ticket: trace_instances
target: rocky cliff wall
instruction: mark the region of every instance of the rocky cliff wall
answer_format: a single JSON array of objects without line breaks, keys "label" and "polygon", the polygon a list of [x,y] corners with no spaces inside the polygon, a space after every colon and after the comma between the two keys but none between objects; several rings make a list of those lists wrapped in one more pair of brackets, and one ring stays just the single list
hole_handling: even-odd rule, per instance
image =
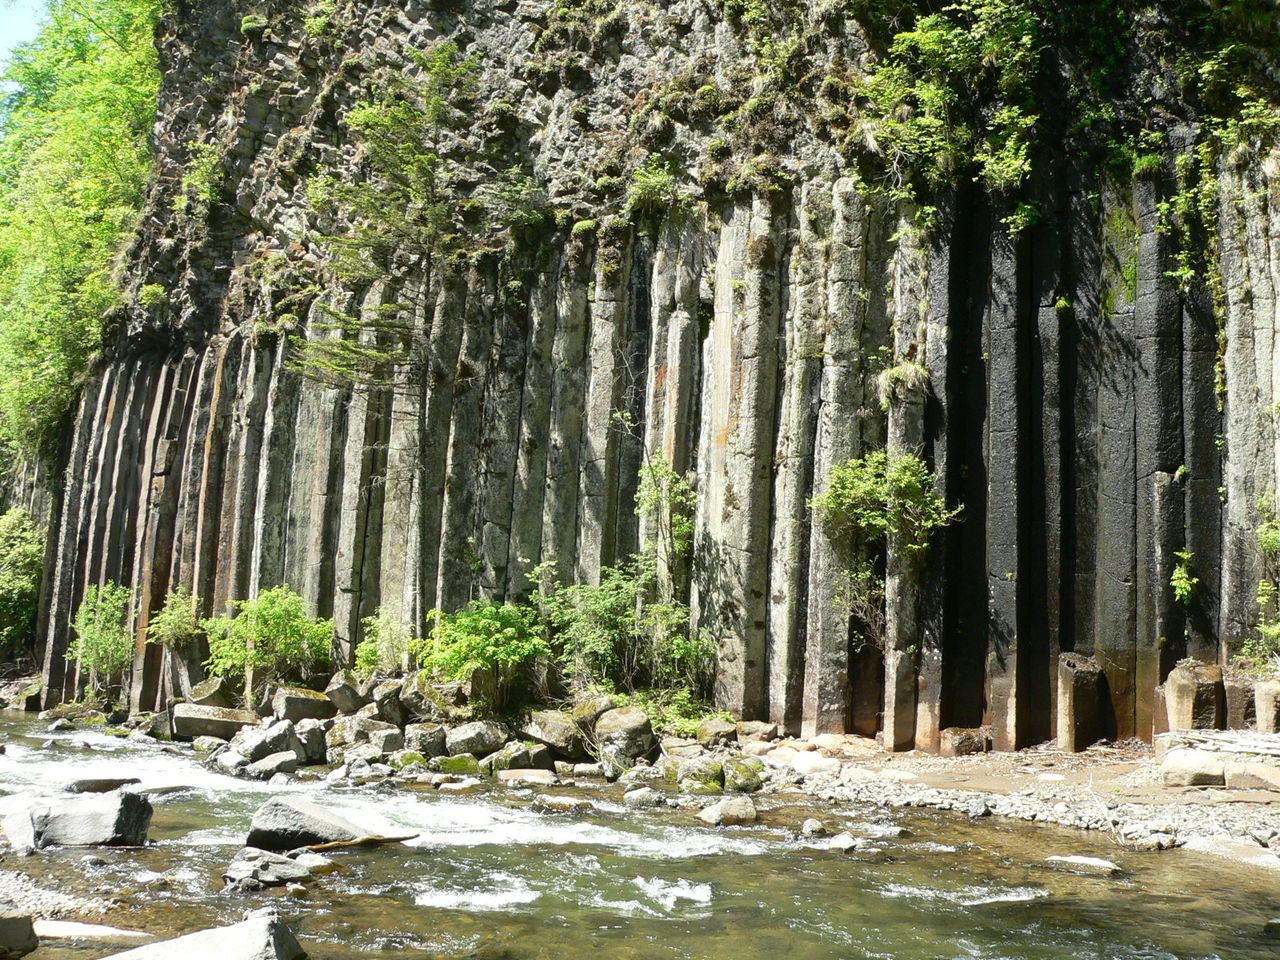
[{"label": "rocky cliff wall", "polygon": [[[1179,657],[1216,660],[1254,625],[1259,497],[1276,490],[1278,154],[1220,158],[1219,220],[1206,245],[1221,266],[1221,308],[1207,283],[1178,284],[1175,240],[1161,224],[1161,204],[1179,189],[1172,170],[1196,132],[1188,125],[1170,142],[1163,173],[1136,179],[1050,138],[1035,162],[1039,221],[1016,233],[1006,220],[1014,208],[966,182],[937,195],[928,229],[915,206],[875,190],[813,115],[771,101],[769,122],[731,131],[726,148],[688,113],[655,110],[676,76],[746,97],[762,88],[742,66],[757,56],[712,2],[624,5],[567,40],[573,58],[550,59],[548,37],[567,29],[545,2],[477,2],[337,4],[325,36],[309,35],[292,3],[181,5],[159,35],[165,66],[152,197],[126,272],[131,292],[162,285],[165,302],[128,308],[112,350],[85,387],[64,450],[43,637],[49,700],[75,694],[79,679],[64,658],[71,618],[87,584],[115,579],[139,590],[138,637],[171,588],[190,587],[212,611],[282,581],[302,592],[351,650],[364,617],[389,607],[420,627],[428,609],[526,593],[526,573],[540,562],[588,583],[639,546],[635,474],[644,457],[660,451],[698,490],[695,556],[687,587],[695,624],[718,642],[717,700],[742,716],[775,718],[794,731],[884,731],[896,745],[936,748],[940,728],[991,723],[1001,748],[1053,737],[1058,653],[1092,653],[1106,672],[1114,736],[1150,736],[1155,688]],[[408,54],[448,38],[482,59],[480,108],[460,136],[528,168],[562,218],[503,252],[433,263],[408,260],[373,284],[344,284],[327,271],[306,180],[321,171],[358,181],[369,169],[344,120],[354,105],[414,66]],[[898,600],[888,654],[851,643],[852,619],[838,596],[841,558],[808,506],[833,465],[887,443],[919,449],[962,518],[934,540],[917,590]],[[387,384],[346,386],[298,376],[278,326],[281,294],[277,263],[314,278],[315,297],[301,312],[312,338],[327,337],[322,305],[371,314],[393,302],[424,347],[424,363],[394,371]],[[635,166],[654,146],[687,157],[693,201],[671,212],[628,217],[598,179]],[[132,703],[147,709],[186,689],[198,670],[140,642]],[[857,71],[869,48],[856,22],[843,20],[808,41],[819,68]],[[197,158],[193,144],[217,145],[216,198],[198,218],[175,203]],[[927,367],[927,385],[881,400],[880,372],[904,361]],[[1175,603],[1168,578],[1185,548],[1200,579],[1189,608]],[[271,19],[266,33],[241,32],[249,11]]]}]

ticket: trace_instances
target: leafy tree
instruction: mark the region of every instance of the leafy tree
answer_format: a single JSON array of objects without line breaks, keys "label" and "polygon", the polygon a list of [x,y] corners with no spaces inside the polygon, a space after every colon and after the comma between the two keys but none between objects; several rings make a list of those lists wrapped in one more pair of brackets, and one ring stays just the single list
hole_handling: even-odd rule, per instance
[{"label": "leafy tree", "polygon": [[42,576],[46,531],[37,526],[27,510],[15,508],[0,516],[0,650],[8,651],[6,659],[13,657],[13,652],[32,639]]},{"label": "leafy tree", "polygon": [[127,628],[134,600],[132,588],[108,581],[100,586],[89,586],[72,623],[74,636],[65,655],[68,660],[78,662],[82,672],[88,672],[96,686],[104,690],[122,683],[124,672],[132,666],[135,654],[133,638]]},{"label": "leafy tree", "polygon": [[383,606],[375,616],[363,619],[364,639],[357,645],[355,670],[360,677],[368,678],[377,673],[393,673],[404,668],[412,650],[420,647],[422,642],[414,638],[397,611]]},{"label": "leafy tree", "polygon": [[152,160],[148,140],[154,121],[159,75],[152,37],[159,0],[50,0],[46,25],[34,41],[17,47],[0,78],[8,92],[0,106],[0,439],[35,446],[74,400],[76,381],[101,343],[103,315],[117,304],[119,295],[109,273],[112,260],[133,227]]},{"label": "leafy tree", "polygon": [[428,636],[415,645],[414,653],[422,667],[448,680],[465,681],[478,671],[489,671],[494,679],[497,707],[505,706],[523,670],[550,651],[537,626],[533,611],[527,606],[476,600],[455,614],[433,609],[427,616],[432,628]]},{"label": "leafy tree", "polygon": [[246,680],[251,670],[255,680],[299,677],[330,662],[334,630],[333,621],[308,617],[303,598],[286,585],[262,591],[257,598],[235,601],[236,616],[205,619],[201,624],[209,639],[210,657],[204,666],[214,675]]},{"label": "leafy tree", "polygon": [[187,648],[203,634],[199,609],[200,599],[184,588],[178,588],[169,593],[161,610],[156,612],[148,623],[147,636],[149,642],[162,644],[177,650]]}]

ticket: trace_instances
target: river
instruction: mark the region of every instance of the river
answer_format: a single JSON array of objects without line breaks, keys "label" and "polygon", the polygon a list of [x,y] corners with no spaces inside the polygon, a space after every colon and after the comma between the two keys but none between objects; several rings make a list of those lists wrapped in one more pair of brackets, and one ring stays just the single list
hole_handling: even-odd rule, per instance
[{"label": "river", "polygon": [[[1201,960],[1274,960],[1279,944],[1262,933],[1264,923],[1280,914],[1280,889],[1273,878],[1183,852],[1129,854],[1098,836],[1058,828],[923,812],[811,807],[802,797],[761,796],[762,823],[730,830],[704,827],[685,811],[632,811],[621,806],[619,787],[565,791],[593,798],[598,808],[588,815],[547,815],[529,809],[530,792],[486,787],[471,795],[447,796],[426,788],[295,783],[282,787],[234,779],[203,768],[192,756],[92,732],[45,733],[44,725],[11,717],[0,721],[6,752],[0,759],[0,810],[32,792],[51,792],[78,778],[137,776],[156,806],[147,850],[52,850],[2,864],[62,892],[117,901],[105,915],[85,919],[169,936],[239,919],[245,909],[274,901],[290,917],[314,960],[386,957],[509,960],[676,960],[955,960],[959,958],[1047,960]],[[224,895],[219,875],[243,842],[252,813],[269,795],[298,790],[376,833],[420,835],[406,845],[334,854],[339,870],[310,880],[306,895]],[[841,855],[794,834],[802,817],[816,814],[832,828],[873,837],[898,824],[905,834],[877,839],[881,853]],[[1119,878],[1080,876],[1047,868],[1043,858],[1054,853],[1109,857],[1126,869]],[[99,958],[125,948],[50,942],[33,959]]]}]

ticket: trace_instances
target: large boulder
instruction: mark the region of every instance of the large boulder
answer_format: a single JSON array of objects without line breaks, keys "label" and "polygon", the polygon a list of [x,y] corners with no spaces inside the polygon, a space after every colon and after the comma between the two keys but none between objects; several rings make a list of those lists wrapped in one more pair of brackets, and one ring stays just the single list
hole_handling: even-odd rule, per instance
[{"label": "large boulder", "polygon": [[264,909],[250,914],[240,924],[201,931],[181,937],[132,949],[112,956],[106,960],[218,960],[306,960],[307,955],[288,926],[273,909]]},{"label": "large boulder", "polygon": [[4,960],[21,957],[33,952],[39,945],[32,918],[29,914],[7,906],[0,905],[0,957]]},{"label": "large boulder", "polygon": [[716,794],[721,792],[724,784],[724,770],[721,762],[709,756],[686,759],[680,762],[677,769],[676,778],[681,792],[693,794]]},{"label": "large boulder", "polygon": [[337,711],[335,704],[327,695],[304,688],[289,686],[280,686],[275,692],[271,700],[272,712],[277,719],[288,720],[295,723],[307,719],[323,720],[334,716]]},{"label": "large boulder", "polygon": [[612,764],[627,767],[634,765],[635,761],[647,755],[653,750],[656,743],[649,717],[640,707],[628,706],[609,710],[598,717],[594,726],[594,734],[600,756]]},{"label": "large boulder", "polygon": [[332,677],[324,692],[338,712],[345,714],[354,713],[370,702],[361,683],[352,670],[340,670]]},{"label": "large boulder", "polygon": [[303,748],[304,754],[303,763],[310,764],[321,764],[325,762],[327,749],[326,738],[326,732],[322,721],[311,719],[306,719],[295,724],[295,733]]},{"label": "large boulder", "polygon": [[1255,685],[1255,714],[1258,732],[1271,733],[1280,733],[1280,680],[1259,680]]},{"label": "large boulder", "polygon": [[235,708],[238,699],[237,694],[224,677],[211,677],[199,683],[192,688],[186,702],[197,705],[224,708]]},{"label": "large boulder", "polygon": [[1177,748],[1167,752],[1161,759],[1160,772],[1162,783],[1166,786],[1223,786],[1225,782],[1225,764],[1221,755],[1205,751],[1183,748]]},{"label": "large boulder", "polygon": [[150,801],[139,793],[113,793],[38,800],[4,818],[3,828],[12,846],[21,849],[39,849],[49,846],[142,846],[146,844],[153,811]]},{"label": "large boulder", "polygon": [[449,755],[471,754],[478,757],[493,753],[506,743],[508,736],[507,729],[495,721],[481,720],[464,724],[449,730],[446,736],[446,748]]},{"label": "large boulder", "polygon": [[202,736],[211,736],[226,740],[231,740],[244,725],[257,725],[259,718],[255,712],[228,708],[187,703],[174,704],[172,715],[173,736],[182,739],[192,739]]},{"label": "large boulder", "polygon": [[400,680],[387,680],[374,687],[372,694],[372,701],[375,708],[377,718],[398,727],[403,727],[407,719],[406,712],[399,699],[404,683]]},{"label": "large boulder", "polygon": [[758,757],[732,757],[723,761],[724,786],[727,791],[741,793],[753,793],[758,791],[764,786],[764,764]]},{"label": "large boulder", "polygon": [[1170,730],[1207,729],[1223,729],[1225,725],[1225,693],[1221,666],[1211,664],[1183,663],[1175,667],[1169,674],[1165,683],[1166,703]]},{"label": "large boulder", "polygon": [[379,731],[390,731],[399,729],[394,725],[372,718],[357,716],[351,716],[337,719],[326,735],[326,745],[331,748],[345,746],[368,741],[370,734]]},{"label": "large boulder", "polygon": [[255,891],[266,887],[277,886],[308,879],[312,873],[309,868],[295,860],[282,855],[247,846],[239,852],[223,873],[223,879],[226,886],[239,892]]},{"label": "large boulder", "polygon": [[[1111,707],[1104,673],[1098,663],[1092,658],[1069,652],[1060,655],[1058,667],[1057,744],[1059,749],[1069,752],[1081,752],[1107,736]],[[980,749],[966,752],[982,752]]]},{"label": "large boulder", "polygon": [[231,740],[230,749],[245,757],[251,764],[271,755],[286,752],[294,754],[299,762],[305,760],[307,755],[306,749],[297,735],[293,723],[287,720],[280,720],[266,727],[259,726],[242,730]]},{"label": "large boulder", "polygon": [[288,850],[317,844],[352,841],[367,835],[365,831],[339,815],[323,807],[295,797],[275,796],[265,803],[254,813],[246,845],[270,851]]},{"label": "large boulder", "polygon": [[600,694],[587,697],[577,700],[573,705],[571,715],[580,728],[588,732],[592,730],[597,720],[604,714],[617,708],[617,702],[607,695]]},{"label": "large boulder", "polygon": [[755,822],[758,815],[755,805],[748,796],[735,796],[720,801],[700,811],[697,816],[705,823],[718,826],[730,826],[747,824]]},{"label": "large boulder", "polygon": [[448,720],[456,706],[456,685],[446,685],[436,682],[428,671],[420,671],[404,680],[399,693],[399,701],[407,719],[438,722]]},{"label": "large boulder", "polygon": [[738,737],[737,723],[718,717],[708,717],[699,724],[696,733],[696,741],[703,746],[711,746],[735,742]]},{"label": "large boulder", "polygon": [[1227,729],[1234,730],[1253,729],[1256,725],[1256,708],[1255,681],[1251,678],[1243,676],[1224,677],[1225,718]]},{"label": "large boulder", "polygon": [[253,779],[268,780],[277,774],[288,774],[296,771],[300,762],[297,754],[292,751],[281,751],[267,756],[247,765],[244,770],[245,775]]},{"label": "large boulder", "polygon": [[587,757],[578,725],[571,715],[557,710],[541,710],[533,712],[521,731],[523,737],[542,744],[554,751],[557,756],[567,760],[581,760]]},{"label": "large boulder", "polygon": [[447,754],[446,741],[447,729],[440,724],[426,723],[411,723],[406,726],[404,732],[404,744],[406,749],[421,754],[428,759]]}]

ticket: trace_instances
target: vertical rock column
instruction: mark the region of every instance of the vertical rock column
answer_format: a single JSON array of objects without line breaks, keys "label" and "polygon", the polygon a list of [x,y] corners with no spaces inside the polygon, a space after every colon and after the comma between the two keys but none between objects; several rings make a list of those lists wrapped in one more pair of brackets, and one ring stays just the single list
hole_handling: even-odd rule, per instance
[{"label": "vertical rock column", "polygon": [[769,198],[759,197],[728,210],[721,235],[716,275],[715,314],[706,346],[701,500],[699,504],[698,627],[708,630],[717,643],[716,704],[746,718],[757,718],[766,712],[768,556],[777,379],[780,296],[779,266],[784,222]]}]

